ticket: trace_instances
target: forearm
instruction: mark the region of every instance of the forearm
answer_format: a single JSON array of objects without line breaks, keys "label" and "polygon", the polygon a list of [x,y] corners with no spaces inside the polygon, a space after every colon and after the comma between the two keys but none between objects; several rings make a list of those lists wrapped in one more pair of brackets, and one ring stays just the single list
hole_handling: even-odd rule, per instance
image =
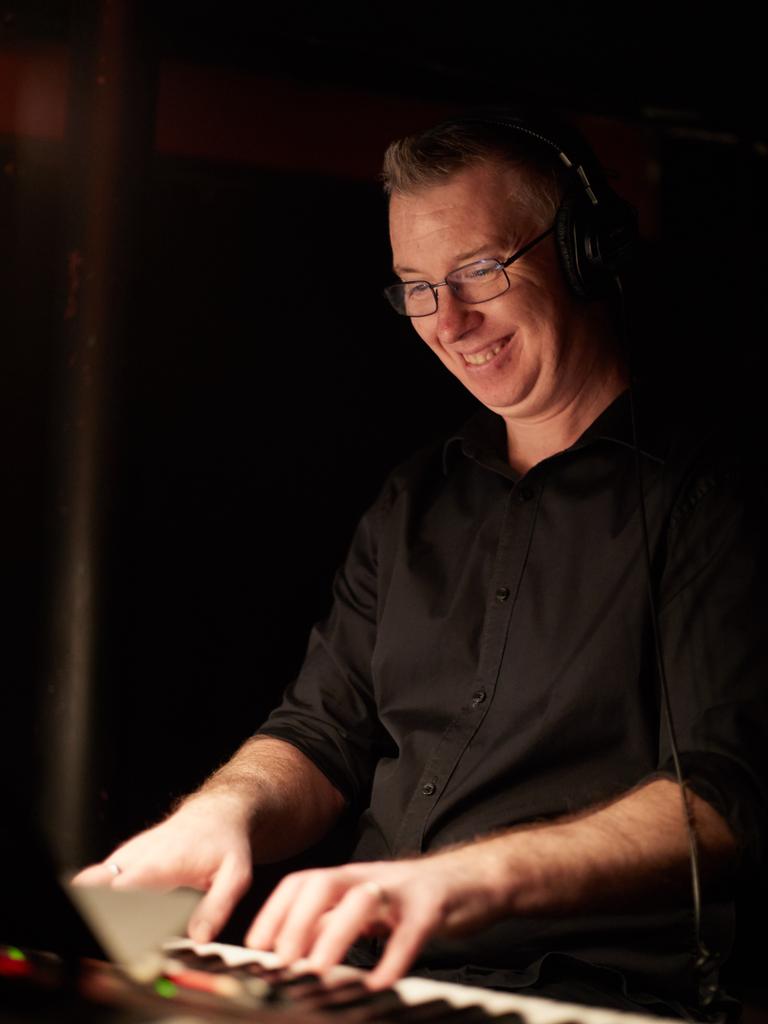
[{"label": "forearm", "polygon": [[292,856],[316,842],[328,832],[343,810],[344,798],[312,761],[290,744],[275,737],[252,737],[197,790],[179,804],[177,810],[213,801],[235,819],[240,820],[250,837],[255,863],[266,863]]},{"label": "forearm", "polygon": [[[483,880],[484,897],[478,902],[478,912],[485,908],[493,919],[513,914],[559,914],[584,910],[659,905],[690,892],[690,850],[678,785],[661,778],[627,794],[609,805],[558,821],[524,827],[436,854],[435,859],[447,859],[455,870]],[[726,874],[736,857],[736,843],[728,826],[712,807],[689,791],[688,795],[696,833],[702,879],[705,883]],[[459,927],[472,917],[471,905],[452,923]]]}]

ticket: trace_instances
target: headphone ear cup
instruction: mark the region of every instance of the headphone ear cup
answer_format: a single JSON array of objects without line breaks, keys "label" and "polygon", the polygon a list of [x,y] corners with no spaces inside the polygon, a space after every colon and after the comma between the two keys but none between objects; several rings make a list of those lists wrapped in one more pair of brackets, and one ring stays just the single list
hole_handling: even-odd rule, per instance
[{"label": "headphone ear cup", "polygon": [[555,232],[561,265],[567,281],[574,294],[581,298],[590,298],[589,289],[582,276],[580,265],[579,254],[582,250],[583,239],[579,237],[577,225],[578,221],[575,208],[577,204],[572,197],[563,200],[559,208],[555,223]]},{"label": "headphone ear cup", "polygon": [[638,236],[636,214],[630,205],[613,194],[604,193],[600,206],[594,209],[581,194],[568,196],[561,205],[555,223],[558,249],[564,274],[574,294],[585,299],[605,297],[613,291],[615,274],[631,260],[636,249]]},{"label": "headphone ear cup", "polygon": [[637,217],[637,212],[634,207],[611,191],[604,194],[597,216],[592,216],[590,220],[591,230],[589,236],[585,238],[585,255],[589,265],[594,268],[598,281],[598,287],[603,283],[611,282],[615,275],[633,259],[637,251],[639,239]]}]

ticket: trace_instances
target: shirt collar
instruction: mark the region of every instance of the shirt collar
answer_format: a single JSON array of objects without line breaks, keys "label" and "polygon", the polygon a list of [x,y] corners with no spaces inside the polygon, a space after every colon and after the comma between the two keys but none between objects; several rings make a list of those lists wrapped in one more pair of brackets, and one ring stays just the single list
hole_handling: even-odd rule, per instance
[{"label": "shirt collar", "polygon": [[[508,476],[516,476],[507,462],[506,435],[503,418],[483,407],[469,419],[460,430],[446,441],[443,450],[443,469],[447,475],[453,456],[459,452],[485,466]],[[632,396],[628,388],[612,402],[567,450],[576,450],[603,441],[614,443],[634,450],[632,423]],[[634,400],[638,430],[639,449],[644,456],[660,464],[665,462],[670,445],[667,417],[657,415],[657,409],[634,388]],[[654,414],[649,413],[653,406]]]}]

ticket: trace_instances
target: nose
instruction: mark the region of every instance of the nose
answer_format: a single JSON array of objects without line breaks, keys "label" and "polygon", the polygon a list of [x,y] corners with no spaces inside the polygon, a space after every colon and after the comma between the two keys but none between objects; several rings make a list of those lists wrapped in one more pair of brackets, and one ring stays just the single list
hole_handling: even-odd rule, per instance
[{"label": "nose", "polygon": [[483,314],[476,306],[463,302],[456,297],[449,287],[442,287],[438,294],[438,306],[435,316],[435,328],[437,339],[444,345],[448,345],[461,339],[473,330],[482,322]]}]

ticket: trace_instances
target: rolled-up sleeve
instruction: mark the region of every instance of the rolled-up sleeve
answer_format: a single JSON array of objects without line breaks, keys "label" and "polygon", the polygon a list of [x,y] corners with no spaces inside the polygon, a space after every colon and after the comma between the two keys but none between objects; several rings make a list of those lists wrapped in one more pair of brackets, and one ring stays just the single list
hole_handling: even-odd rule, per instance
[{"label": "rolled-up sleeve", "polygon": [[[669,526],[659,616],[672,713],[683,772],[691,788],[712,805],[729,824],[740,845],[745,868],[754,868],[763,863],[767,852],[766,831],[768,804],[768,551],[765,491],[747,467],[725,463],[707,472],[694,473],[677,502]],[[659,765],[664,773],[672,774],[669,735],[662,718]]]},{"label": "rolled-up sleeve", "polygon": [[278,737],[300,749],[326,776],[353,807],[365,802],[378,759],[392,747],[392,741],[378,720],[371,679],[371,662],[377,632],[379,535],[392,499],[390,486],[385,488],[379,498],[363,517],[355,533],[345,561],[334,579],[332,608],[328,617],[312,629],[304,662],[298,676],[285,692],[282,702],[271,714],[257,734]]}]

